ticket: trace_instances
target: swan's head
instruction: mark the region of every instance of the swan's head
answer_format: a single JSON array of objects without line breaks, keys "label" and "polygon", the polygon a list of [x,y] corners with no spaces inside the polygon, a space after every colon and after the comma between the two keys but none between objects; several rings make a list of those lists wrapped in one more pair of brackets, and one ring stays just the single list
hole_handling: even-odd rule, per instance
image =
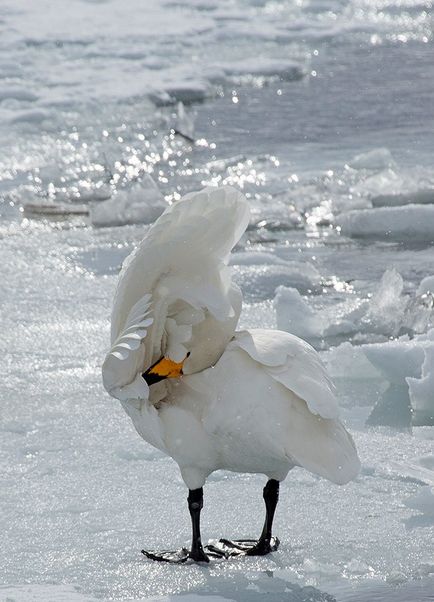
[{"label": "swan's head", "polygon": [[147,370],[142,375],[143,378],[149,386],[159,382],[167,378],[177,378],[183,375],[183,367],[185,360],[189,357],[190,353],[187,353],[186,357],[181,362],[177,362],[167,357],[162,357]]}]

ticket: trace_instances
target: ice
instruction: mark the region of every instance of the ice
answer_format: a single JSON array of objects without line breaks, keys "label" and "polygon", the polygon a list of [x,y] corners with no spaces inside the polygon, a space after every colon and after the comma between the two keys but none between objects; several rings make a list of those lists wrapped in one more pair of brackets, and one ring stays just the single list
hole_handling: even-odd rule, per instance
[{"label": "ice", "polygon": [[434,295],[434,275],[432,276],[427,276],[421,280],[421,281],[418,287],[417,292],[418,295],[423,295],[427,294]]},{"label": "ice", "polygon": [[91,221],[93,225],[97,227],[118,226],[129,224],[140,223],[148,224],[153,222],[164,210],[167,206],[163,196],[158,187],[150,176],[145,176],[141,182],[134,183],[130,188],[119,190],[110,200],[101,202],[92,206],[91,211]]},{"label": "ice", "polygon": [[422,365],[420,378],[408,376],[406,379],[409,389],[409,395],[411,404],[413,411],[413,416],[412,423],[415,425],[429,425],[434,426],[434,344],[423,348],[424,356],[424,360]]},{"label": "ice", "polygon": [[233,275],[234,279],[242,288],[246,295],[253,299],[261,300],[273,297],[277,287],[283,284],[288,287],[293,287],[302,293],[313,292],[319,292],[321,283],[321,276],[316,268],[311,264],[304,264],[300,262],[283,261],[272,264],[270,263],[261,265],[249,264],[233,265]]},{"label": "ice", "polygon": [[337,217],[336,223],[343,235],[358,238],[374,238],[388,240],[399,240],[432,242],[434,238],[434,206],[409,204],[405,206],[361,210],[344,213]]},{"label": "ice", "polygon": [[[433,426],[427,426],[431,406],[433,323],[432,257],[433,123],[432,9],[430,0],[267,2],[252,0],[106,0],[56,1],[2,0],[0,12],[0,300],[2,319],[1,354],[0,487],[2,600],[161,600],[235,600],[241,602],[389,600],[419,602],[433,597],[433,516],[404,504],[425,486],[433,487]],[[178,548],[191,542],[186,488],[173,461],[142,441],[133,430],[124,411],[104,393],[99,370],[109,342],[109,319],[119,266],[147,231],[146,224],[186,192],[227,182],[239,187],[248,197],[253,219],[231,263],[245,300],[240,327],[276,327],[278,309],[282,326],[312,338],[336,384],[343,419],[357,443],[363,467],[358,480],[341,488],[295,468],[282,485],[275,530],[282,543],[274,556],[211,563],[209,567],[162,566],[143,559],[140,548]],[[258,537],[263,521],[262,476],[216,472],[207,480],[202,524],[204,541],[218,537]],[[334,226],[355,210],[369,210],[369,223],[363,228],[363,211],[348,220],[368,240],[342,237]],[[182,130],[197,142],[188,144],[169,130],[194,115],[195,132]],[[108,226],[129,222],[126,226],[96,228],[83,216],[72,216],[74,209],[92,210]],[[31,203],[40,213],[59,205],[63,219],[31,214]],[[386,423],[381,427],[365,424],[375,405],[374,422]],[[273,304],[276,288],[282,304]],[[184,117],[177,104],[185,100]]]},{"label": "ice", "polygon": [[29,102],[36,101],[39,96],[29,90],[21,87],[15,86],[0,86],[0,102],[7,99],[12,99]]},{"label": "ice", "polygon": [[385,148],[378,148],[355,156],[348,164],[354,169],[380,170],[395,166],[395,162],[389,149]]},{"label": "ice", "polygon": [[350,303],[342,303],[329,308],[318,311],[311,307],[307,303],[296,289],[280,286],[276,292],[275,301],[276,316],[278,328],[292,333],[311,342],[316,342],[320,339],[352,334],[359,329],[357,325],[365,313],[365,303],[357,301]]},{"label": "ice", "polygon": [[230,265],[242,265],[246,266],[251,265],[285,265],[287,262],[274,254],[267,252],[256,251],[244,252],[240,251],[232,254],[229,261]]},{"label": "ice", "polygon": [[386,343],[363,346],[363,350],[367,358],[377,369],[381,371],[389,383],[389,387],[378,402],[369,419],[370,424],[384,424],[394,426],[417,426],[434,424],[434,398],[433,394],[434,374],[434,328],[426,335],[420,335],[412,340],[400,339]]},{"label": "ice", "polygon": [[430,518],[432,523],[434,523],[434,491],[432,487],[426,486],[425,487],[421,487],[417,494],[405,500],[406,506],[412,509],[416,510],[425,516]]},{"label": "ice", "polygon": [[167,84],[163,84],[161,88],[149,93],[149,96],[156,106],[164,106],[174,104],[181,102],[184,104],[189,104],[204,101],[211,93],[208,82],[201,80],[191,80],[171,81]]},{"label": "ice", "polygon": [[281,286],[277,289],[274,301],[278,327],[306,339],[315,344],[322,340],[346,337],[353,337],[358,333],[388,336],[396,336],[402,331],[417,333],[425,331],[433,317],[431,297],[427,299],[418,293],[415,297],[411,298],[403,293],[404,282],[400,274],[393,268],[386,271],[377,285],[370,299],[355,298],[351,294],[346,300],[319,308],[311,305],[309,301],[303,298],[298,290]]},{"label": "ice", "polygon": [[373,196],[371,200],[373,208],[382,207],[401,206],[411,204],[434,204],[434,189],[422,189],[420,190],[416,190],[412,192],[404,192],[392,194],[384,194]]},{"label": "ice", "polygon": [[228,63],[219,64],[218,66],[227,76],[234,77],[248,76],[259,77],[276,77],[283,81],[291,81],[300,79],[304,77],[306,72],[302,65],[298,64],[293,61],[276,60],[256,57]]},{"label": "ice", "polygon": [[402,296],[404,286],[404,282],[400,274],[394,268],[386,271],[383,275],[378,288],[373,294],[365,320],[372,324],[373,329],[387,334],[396,335],[399,331],[404,319],[404,315],[408,305],[408,300]]},{"label": "ice", "polygon": [[4,586],[0,586],[0,600],[3,602],[96,602],[97,598],[89,595],[80,593],[72,585],[46,585],[26,584],[28,585]]}]

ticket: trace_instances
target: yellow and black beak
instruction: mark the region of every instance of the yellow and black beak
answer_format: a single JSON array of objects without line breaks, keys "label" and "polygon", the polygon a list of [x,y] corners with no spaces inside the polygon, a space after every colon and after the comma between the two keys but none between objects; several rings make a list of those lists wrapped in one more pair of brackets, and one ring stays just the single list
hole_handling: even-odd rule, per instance
[{"label": "yellow and black beak", "polygon": [[[170,359],[163,356],[141,375],[149,386],[167,378],[176,378],[182,376],[183,372],[182,369],[186,358],[181,362],[177,363]],[[187,357],[190,355],[188,352]]]}]

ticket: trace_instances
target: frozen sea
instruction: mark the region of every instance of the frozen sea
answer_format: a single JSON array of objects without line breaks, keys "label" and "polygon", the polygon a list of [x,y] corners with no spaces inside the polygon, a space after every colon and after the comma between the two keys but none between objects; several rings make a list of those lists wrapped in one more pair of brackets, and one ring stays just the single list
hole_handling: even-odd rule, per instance
[{"label": "frozen sea", "polygon": [[[0,258],[1,349],[0,602],[185,601],[420,602],[434,599],[434,278],[434,61],[432,0],[56,0],[2,0],[0,7]],[[185,487],[173,462],[139,439],[122,408],[102,390],[100,367],[109,343],[110,306],[120,265],[164,207],[192,189],[225,183],[242,188],[251,203],[252,221],[233,258],[233,273],[245,296],[242,327],[280,327],[308,339],[321,353],[337,385],[344,420],[357,442],[363,470],[357,480],[341,488],[301,470],[293,470],[283,485],[274,528],[282,543],[278,552],[268,557],[214,561],[209,567],[160,565],[143,559],[139,549],[178,547],[188,544],[190,530]],[[212,474],[204,490],[203,539],[258,536],[263,521],[261,475]]]}]

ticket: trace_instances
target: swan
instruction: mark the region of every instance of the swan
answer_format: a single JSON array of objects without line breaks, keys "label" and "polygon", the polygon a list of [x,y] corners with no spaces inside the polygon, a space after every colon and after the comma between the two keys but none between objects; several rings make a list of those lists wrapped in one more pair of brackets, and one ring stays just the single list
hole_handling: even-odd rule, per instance
[{"label": "swan", "polygon": [[[189,490],[188,503],[192,526],[192,549],[169,552],[142,551],[149,559],[173,562],[209,562],[209,556],[264,555],[277,549],[279,539],[272,537],[272,525],[279,494],[279,484],[293,467],[299,466],[340,485],[356,478],[360,465],[353,439],[340,421],[333,385],[317,353],[308,343],[288,333],[276,330],[254,329],[235,331],[242,305],[242,293],[232,280],[228,263],[231,251],[244,232],[249,222],[249,206],[244,196],[232,187],[211,187],[187,195],[169,207],[150,228],[142,241],[123,263],[114,298],[111,320],[111,347],[102,366],[103,384],[108,393],[119,400],[143,439],[174,459]],[[217,544],[202,546],[200,531],[200,515],[203,504],[203,487],[208,476],[218,469],[263,474],[269,479],[263,491],[266,513],[262,532],[258,540],[220,540]]]}]

